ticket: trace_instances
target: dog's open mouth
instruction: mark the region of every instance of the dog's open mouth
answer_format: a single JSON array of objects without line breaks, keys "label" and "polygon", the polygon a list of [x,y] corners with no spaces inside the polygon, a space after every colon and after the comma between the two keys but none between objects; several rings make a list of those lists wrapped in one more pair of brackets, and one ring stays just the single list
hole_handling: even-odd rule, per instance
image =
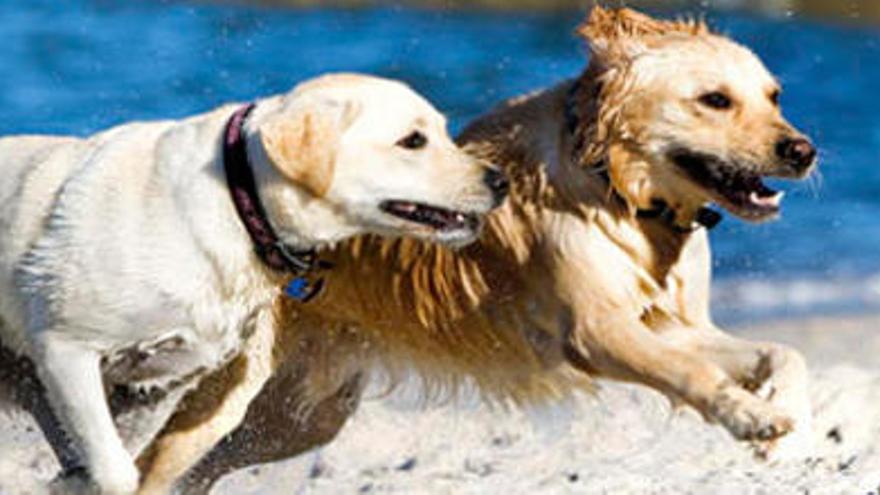
[{"label": "dog's open mouth", "polygon": [[394,200],[387,200],[380,205],[380,209],[389,214],[405,220],[427,226],[439,231],[469,230],[474,231],[478,229],[480,225],[479,217],[475,214],[450,210],[417,202]]},{"label": "dog's open mouth", "polygon": [[778,214],[784,193],[772,189],[763,183],[762,175],[746,170],[742,167],[726,162],[715,156],[681,149],[672,150],[668,155],[672,162],[682,169],[691,180],[711,193],[715,201],[721,206],[735,214],[748,220],[762,220]]}]

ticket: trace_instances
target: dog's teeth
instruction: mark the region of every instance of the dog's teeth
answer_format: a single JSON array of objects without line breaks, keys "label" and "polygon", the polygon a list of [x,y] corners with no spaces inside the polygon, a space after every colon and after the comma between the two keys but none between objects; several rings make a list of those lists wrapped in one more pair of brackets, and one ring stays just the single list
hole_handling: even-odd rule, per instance
[{"label": "dog's teeth", "polygon": [[768,197],[762,197],[756,192],[751,192],[749,195],[749,199],[751,203],[762,206],[773,207],[777,207],[780,205],[784,192],[778,192],[772,196]]},{"label": "dog's teeth", "polygon": [[466,219],[464,214],[462,213],[457,213],[455,216],[455,220],[460,223],[464,223]]},{"label": "dog's teeth", "polygon": [[764,204],[764,200],[759,196],[757,192],[751,192],[749,195],[749,200],[751,203],[760,205]]},{"label": "dog's teeth", "polygon": [[779,206],[785,194],[784,192],[777,192],[776,194],[769,198],[768,197],[768,202],[774,206]]}]

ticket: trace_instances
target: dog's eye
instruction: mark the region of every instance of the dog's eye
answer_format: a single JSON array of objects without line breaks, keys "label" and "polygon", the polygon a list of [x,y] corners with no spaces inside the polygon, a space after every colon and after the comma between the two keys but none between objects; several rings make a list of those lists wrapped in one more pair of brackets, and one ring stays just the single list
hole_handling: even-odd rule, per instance
[{"label": "dog's eye", "polygon": [[728,109],[732,107],[732,100],[724,93],[717,91],[702,94],[699,98],[700,103],[713,109],[724,110]]},{"label": "dog's eye", "polygon": [[769,98],[771,102],[774,106],[779,106],[779,101],[781,93],[780,89],[775,89],[770,93]]},{"label": "dog's eye", "polygon": [[413,150],[420,149],[427,145],[428,141],[427,137],[423,133],[419,131],[414,131],[402,139],[401,139],[395,144],[406,149]]}]

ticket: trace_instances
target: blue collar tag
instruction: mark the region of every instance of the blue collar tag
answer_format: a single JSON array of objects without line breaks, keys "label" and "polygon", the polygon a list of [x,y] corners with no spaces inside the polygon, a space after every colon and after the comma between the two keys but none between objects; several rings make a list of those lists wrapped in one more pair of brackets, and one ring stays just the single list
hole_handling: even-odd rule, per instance
[{"label": "blue collar tag", "polygon": [[309,285],[308,280],[304,277],[296,277],[291,280],[284,289],[284,293],[289,297],[300,300],[304,299],[308,293],[307,289]]},{"label": "blue collar tag", "polygon": [[284,288],[284,294],[289,297],[297,300],[301,302],[307,302],[317,295],[323,287],[323,279],[318,279],[313,283],[306,277],[294,277]]}]

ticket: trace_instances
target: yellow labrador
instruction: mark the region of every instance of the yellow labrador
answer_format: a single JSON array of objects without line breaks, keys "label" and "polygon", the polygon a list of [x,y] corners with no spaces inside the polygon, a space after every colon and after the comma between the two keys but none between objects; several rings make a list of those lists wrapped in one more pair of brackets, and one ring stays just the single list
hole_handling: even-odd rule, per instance
[{"label": "yellow labrador", "polygon": [[197,459],[185,447],[216,434],[215,424],[246,419],[195,472],[201,479],[187,486],[195,494],[229,469],[284,458],[331,439],[349,413],[363,372],[379,367],[395,376],[414,370],[430,388],[473,382],[489,397],[520,402],[546,401],[588,387],[593,376],[645,384],[698,409],[707,419],[721,423],[735,438],[750,441],[761,456],[809,456],[811,420],[805,361],[797,351],[772,343],[750,342],[730,336],[713,324],[708,307],[711,265],[706,231],[720,216],[705,207],[711,202],[748,221],[763,221],[779,214],[781,195],[764,184],[764,176],[802,178],[815,166],[815,147],[783,118],[778,101],[780,86],[753,53],[700,23],[660,21],[633,11],[596,8],[579,31],[590,47],[590,64],[580,77],[548,90],[512,100],[469,125],[459,143],[504,167],[513,181],[510,201],[491,215],[480,241],[458,252],[409,240],[387,241],[365,237],[344,244],[326,255],[337,267],[327,280],[329,291],[308,305],[280,300],[281,325],[272,345],[274,377],[255,401],[232,403],[240,382],[232,368],[207,380],[154,444],[145,463],[145,488],[167,489]]},{"label": "yellow labrador", "polygon": [[[0,165],[4,178],[0,187],[0,312],[3,343],[34,361],[52,407],[83,466],[59,484],[61,491],[84,489],[109,494],[128,494],[138,489],[139,473],[115,428],[105,397],[105,386],[116,384],[177,394],[200,375],[229,361],[249,334],[258,342],[276,325],[270,303],[293,275],[299,277],[286,289],[294,295],[310,295],[307,276],[316,263],[311,250],[360,234],[407,235],[459,246],[476,238],[483,215],[504,199],[505,176],[459,150],[447,135],[444,118],[426,101],[399,82],[366,76],[339,74],[303,83],[289,94],[263,99],[248,107],[228,106],[184,120],[126,124],[85,139],[42,136],[7,137],[0,140]],[[255,381],[264,370],[256,362],[242,368],[247,380]],[[258,385],[242,401],[256,395]]]}]

